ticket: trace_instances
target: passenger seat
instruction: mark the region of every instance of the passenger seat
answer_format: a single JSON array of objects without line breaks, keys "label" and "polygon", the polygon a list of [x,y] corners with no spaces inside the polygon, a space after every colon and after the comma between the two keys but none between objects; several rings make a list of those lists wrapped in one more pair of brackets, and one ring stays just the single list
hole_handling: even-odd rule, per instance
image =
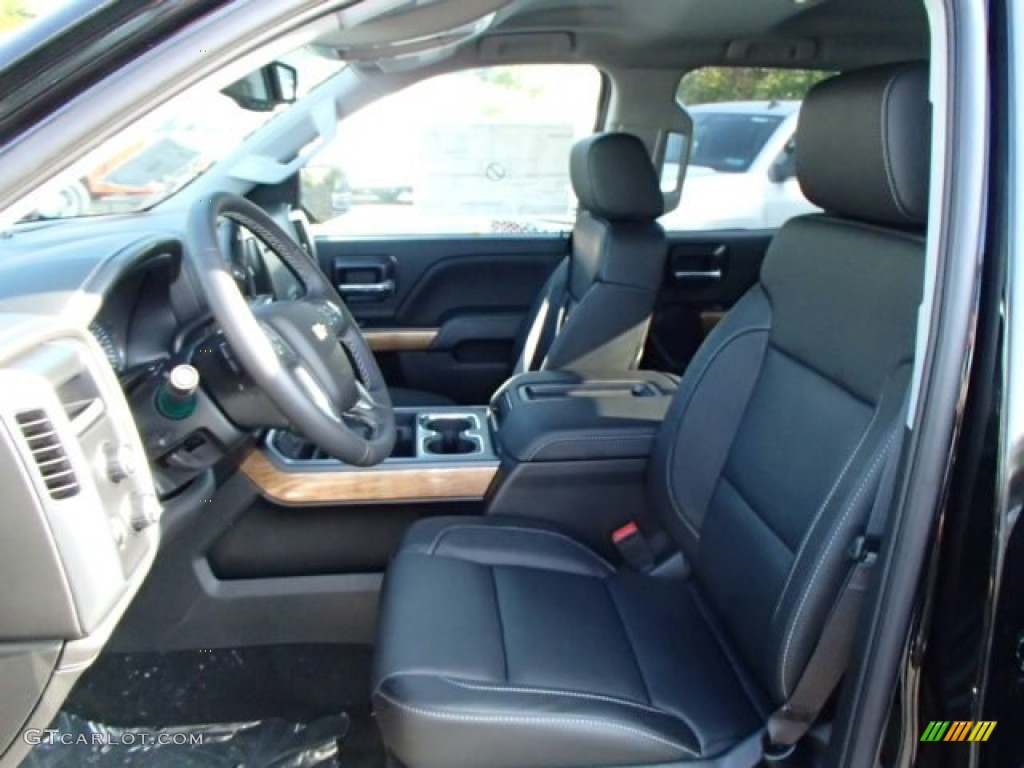
[{"label": "passenger seat", "polygon": [[854,577],[867,578],[885,472],[897,466],[925,272],[925,241],[931,153],[928,65],[909,62],[843,74],[814,86],[801,108],[796,168],[803,192],[826,213],[796,217],[783,226],[770,246],[759,281],[712,331],[685,373],[655,443],[647,474],[649,510],[690,566],[686,578],[609,560],[553,522],[561,513],[553,496],[518,516],[434,517],[411,525],[387,573],[380,613],[372,698],[385,745],[408,768],[583,768],[587,766],[760,766],[766,737],[779,756],[815,722],[843,667],[856,610],[836,625],[833,613]]},{"label": "passenger seat", "polygon": [[[580,208],[572,235],[572,251],[553,272],[531,308],[518,344],[518,359],[513,373],[535,370],[562,370],[583,373],[612,373],[636,368],[642,353],[656,297],[662,281],[667,250],[664,232],[656,220],[663,212],[664,202],[656,172],[644,145],[635,135],[603,132],[579,141],[570,156],[570,177]],[[395,406],[441,405],[449,402],[435,394],[393,387],[391,394]]]}]

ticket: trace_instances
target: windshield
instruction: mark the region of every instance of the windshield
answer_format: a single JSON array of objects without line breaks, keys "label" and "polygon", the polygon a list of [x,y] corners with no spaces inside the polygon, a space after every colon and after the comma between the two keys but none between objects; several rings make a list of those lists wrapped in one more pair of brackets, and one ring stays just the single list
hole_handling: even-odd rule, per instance
[{"label": "windshield", "polygon": [[694,124],[694,136],[690,165],[709,168],[715,171],[729,173],[745,173],[783,120],[785,116],[754,114],[710,112],[695,112],[693,116]]},{"label": "windshield", "polygon": [[93,2],[87,5],[73,0],[0,0],[0,46],[6,46],[16,42],[28,47],[40,44],[61,28],[63,22],[67,23],[68,19],[61,19],[62,15],[69,11],[77,15],[87,11],[95,10],[105,3]]},{"label": "windshield", "polygon": [[[182,94],[92,151],[78,166],[84,173],[55,192],[45,193],[35,201],[34,210],[22,221],[101,215],[139,211],[159,203],[192,181],[236,147],[248,136],[289,106],[284,104],[271,111],[251,111],[244,109],[233,99],[210,86],[201,85]],[[344,62],[324,58],[304,48],[276,59],[296,68],[298,76],[297,97],[301,96],[342,69]]]}]

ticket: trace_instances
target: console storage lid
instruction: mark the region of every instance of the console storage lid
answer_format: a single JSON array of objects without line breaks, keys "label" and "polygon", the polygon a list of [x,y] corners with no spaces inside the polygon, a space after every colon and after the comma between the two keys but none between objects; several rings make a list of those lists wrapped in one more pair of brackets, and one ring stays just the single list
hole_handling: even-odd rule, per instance
[{"label": "console storage lid", "polygon": [[665,374],[643,371],[619,373],[606,376],[583,376],[569,372],[542,371],[522,374],[511,379],[494,395],[492,406],[497,426],[497,444],[502,455],[518,462],[582,461],[586,460],[644,458],[649,455],[654,438],[666,413],[677,385],[675,377]]}]

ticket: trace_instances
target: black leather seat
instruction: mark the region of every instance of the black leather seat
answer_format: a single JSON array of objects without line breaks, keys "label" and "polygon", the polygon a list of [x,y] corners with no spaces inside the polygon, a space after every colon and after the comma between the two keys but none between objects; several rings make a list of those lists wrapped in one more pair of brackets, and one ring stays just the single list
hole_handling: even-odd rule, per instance
[{"label": "black leather seat", "polygon": [[926,66],[911,63],[842,75],[815,87],[802,108],[797,170],[806,195],[828,213],[797,218],[780,229],[767,257],[760,281],[713,331],[689,367],[656,443],[647,481],[651,507],[691,567],[687,579],[635,572],[601,557],[553,526],[525,519],[453,518],[427,520],[411,527],[386,577],[373,696],[386,745],[408,766],[604,766],[677,765],[727,756],[740,766],[766,721],[793,693],[851,565],[849,547],[864,528],[898,425],[909,378],[923,274],[930,122]]},{"label": "black leather seat", "polygon": [[[564,370],[582,373],[623,371],[635,368],[640,360],[658,290],[662,282],[667,249],[664,233],[656,219],[662,214],[664,203],[657,176],[643,143],[632,134],[606,133],[585,138],[575,145],[570,156],[570,178],[581,209],[573,229],[571,254],[554,270],[531,308],[519,339],[515,373],[532,370]],[[395,406],[442,405],[451,402],[435,394],[395,387],[390,391]]]}]

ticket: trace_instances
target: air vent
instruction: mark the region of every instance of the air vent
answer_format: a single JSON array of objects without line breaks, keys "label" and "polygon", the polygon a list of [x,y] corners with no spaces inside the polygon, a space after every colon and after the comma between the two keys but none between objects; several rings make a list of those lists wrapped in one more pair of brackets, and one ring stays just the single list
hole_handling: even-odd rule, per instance
[{"label": "air vent", "polygon": [[60,437],[47,414],[41,408],[17,414],[16,420],[27,442],[33,458],[51,497],[56,500],[67,499],[77,495],[80,489],[72,466],[61,443]]}]

